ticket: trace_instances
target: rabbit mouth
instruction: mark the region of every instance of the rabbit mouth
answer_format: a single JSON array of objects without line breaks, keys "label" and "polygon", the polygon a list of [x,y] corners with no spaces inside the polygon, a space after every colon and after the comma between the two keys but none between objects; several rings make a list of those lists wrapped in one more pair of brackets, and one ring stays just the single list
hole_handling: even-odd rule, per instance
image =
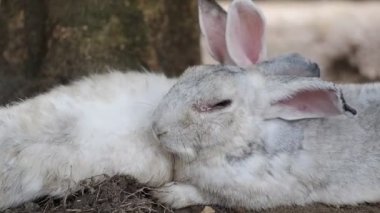
[{"label": "rabbit mouth", "polygon": [[174,141],[167,138],[159,140],[160,147],[167,152],[171,154],[176,158],[178,158],[182,160],[180,161],[186,162],[190,162],[194,160],[197,154],[197,152],[193,147],[184,145],[185,144],[180,141],[178,141],[174,142]]}]

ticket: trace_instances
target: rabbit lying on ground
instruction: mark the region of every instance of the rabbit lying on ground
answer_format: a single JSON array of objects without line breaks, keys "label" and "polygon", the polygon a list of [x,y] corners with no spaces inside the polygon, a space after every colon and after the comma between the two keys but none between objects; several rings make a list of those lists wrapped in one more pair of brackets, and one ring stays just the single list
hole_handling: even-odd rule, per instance
[{"label": "rabbit lying on ground", "polygon": [[337,85],[314,78],[287,76],[263,75],[256,71],[265,68],[259,64],[249,71],[245,69],[231,66],[206,66],[189,69],[162,100],[154,114],[153,128],[163,147],[175,155],[174,181],[157,190],[155,194],[161,202],[166,203],[175,208],[203,204],[214,204],[232,207],[261,208],[273,207],[280,205],[305,204],[313,202],[321,202],[331,204],[353,204],[380,201],[380,84],[354,85]]},{"label": "rabbit lying on ground", "polygon": [[158,186],[171,179],[172,163],[171,156],[161,149],[151,133],[151,114],[158,102],[175,81],[160,75],[145,73],[127,73],[114,72],[103,75],[95,75],[69,85],[56,88],[50,92],[11,106],[0,108],[0,210],[43,195],[63,195],[71,190],[75,190],[81,180],[97,175],[106,174],[110,176],[118,174],[124,174],[134,176],[139,182],[154,186]]},{"label": "rabbit lying on ground", "polygon": [[[186,72],[161,101],[154,114],[153,129],[161,144],[175,156],[174,181],[156,190],[155,195],[159,200],[176,208],[200,204],[215,204],[233,207],[239,206],[253,209],[295,204],[305,204],[313,202],[320,202],[332,204],[353,204],[380,201],[380,132],[380,84],[352,85],[337,85],[314,78],[307,77],[318,76],[318,72],[305,71],[306,66],[299,60],[292,60],[288,65],[278,66],[276,60],[245,68],[217,65],[191,68]],[[254,6],[249,1],[239,0],[231,4],[243,4],[245,12],[254,11]],[[261,53],[262,47],[240,52],[246,55],[245,59]],[[227,54],[229,48],[219,48],[217,44],[209,42],[211,49],[219,49],[223,52],[219,55]]]}]

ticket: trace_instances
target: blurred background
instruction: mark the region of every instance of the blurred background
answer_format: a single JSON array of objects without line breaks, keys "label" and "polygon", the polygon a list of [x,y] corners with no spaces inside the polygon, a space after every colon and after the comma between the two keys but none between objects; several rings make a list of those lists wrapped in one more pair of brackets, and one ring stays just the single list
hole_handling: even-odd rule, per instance
[{"label": "blurred background", "polygon": [[[106,72],[111,69],[126,70],[130,69],[141,70],[146,69],[158,72],[164,72],[169,76],[178,76],[186,67],[202,63],[214,63],[203,48],[199,32],[196,0],[116,0],[108,1],[90,0],[0,0],[0,104],[5,104],[38,94],[58,84],[66,84],[72,80],[88,74]],[[337,82],[366,82],[380,80],[380,1],[314,1],[310,0],[300,1],[268,1],[255,1],[262,10],[267,22],[267,47],[269,57],[290,52],[298,52],[316,61],[321,65],[323,78]],[[230,1],[219,1],[226,8]]]},{"label": "blurred background", "polygon": [[[342,1],[326,0],[322,1],[312,0],[286,1],[254,1],[262,10],[267,22],[267,30],[266,39],[268,57],[274,56],[288,52],[298,52],[318,62],[322,70],[322,78],[336,82],[362,82],[375,81],[380,79],[380,1],[352,1],[348,0]],[[229,1],[222,1],[224,8],[227,8]],[[203,54],[206,61],[212,61],[207,54]]]}]

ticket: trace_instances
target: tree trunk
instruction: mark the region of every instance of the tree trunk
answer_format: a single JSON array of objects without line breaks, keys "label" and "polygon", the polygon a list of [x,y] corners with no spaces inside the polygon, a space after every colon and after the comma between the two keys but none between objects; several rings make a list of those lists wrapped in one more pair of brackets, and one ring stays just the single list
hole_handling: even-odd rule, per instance
[{"label": "tree trunk", "polygon": [[200,62],[199,43],[199,36],[197,18],[196,1],[192,0],[177,1],[163,0],[112,0],[108,1],[88,0],[0,0],[0,103],[6,103],[17,98],[23,98],[44,91],[57,83],[64,84],[75,78],[95,72],[103,72],[110,69],[163,71],[169,76],[179,75],[186,67]]}]

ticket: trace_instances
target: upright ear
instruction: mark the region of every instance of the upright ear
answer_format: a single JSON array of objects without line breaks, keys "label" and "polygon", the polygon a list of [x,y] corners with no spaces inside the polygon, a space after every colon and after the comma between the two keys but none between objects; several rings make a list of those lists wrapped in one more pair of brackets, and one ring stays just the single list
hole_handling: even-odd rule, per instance
[{"label": "upright ear", "polygon": [[228,12],[226,32],[226,36],[227,48],[230,56],[237,65],[242,66],[248,66],[256,63],[261,59],[265,57],[265,50],[264,39],[265,23],[260,11],[252,2],[251,0],[234,0],[230,6]]},{"label": "upright ear", "polygon": [[198,0],[199,16],[199,21],[202,34],[205,36],[207,46],[212,57],[217,61],[222,64],[233,64],[233,63],[228,53],[227,49],[225,36],[226,30],[227,13],[217,4],[215,0]]},{"label": "upright ear", "polygon": [[347,111],[353,114],[356,114],[356,110],[347,105],[341,92],[331,83],[320,81],[313,83],[310,80],[309,85],[305,84],[292,85],[292,83],[283,86],[288,88],[283,88],[273,94],[271,98],[270,105],[267,109],[264,116],[266,119],[279,118],[286,120],[294,120],[312,118],[321,118],[339,115]]},{"label": "upright ear", "polygon": [[279,56],[269,60],[261,62],[257,67],[262,74],[269,75],[285,75],[301,77],[320,77],[320,71],[319,66],[315,63],[297,53],[290,53],[292,54],[287,54]]}]

